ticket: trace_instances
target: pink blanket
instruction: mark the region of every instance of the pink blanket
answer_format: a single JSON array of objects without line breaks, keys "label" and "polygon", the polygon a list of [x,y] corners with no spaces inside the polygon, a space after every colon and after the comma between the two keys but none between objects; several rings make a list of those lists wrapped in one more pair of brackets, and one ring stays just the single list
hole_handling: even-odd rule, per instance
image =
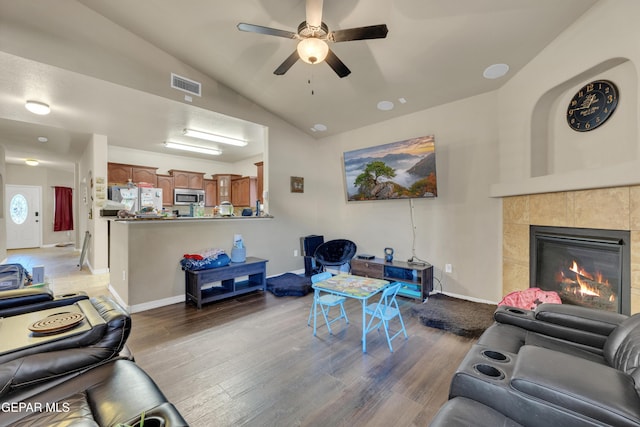
[{"label": "pink blanket", "polygon": [[508,294],[502,299],[498,306],[505,305],[516,307],[524,309],[533,310],[541,303],[553,303],[562,304],[561,300],[557,293],[553,291],[544,291],[539,288],[530,288],[523,291],[515,291]]}]

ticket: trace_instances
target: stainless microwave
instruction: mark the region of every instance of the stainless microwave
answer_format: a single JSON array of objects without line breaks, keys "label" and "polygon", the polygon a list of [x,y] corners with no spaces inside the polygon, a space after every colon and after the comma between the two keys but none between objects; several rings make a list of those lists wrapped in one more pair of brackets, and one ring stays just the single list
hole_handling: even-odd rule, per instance
[{"label": "stainless microwave", "polygon": [[198,204],[204,201],[204,190],[188,189],[174,189],[174,205],[183,205]]}]

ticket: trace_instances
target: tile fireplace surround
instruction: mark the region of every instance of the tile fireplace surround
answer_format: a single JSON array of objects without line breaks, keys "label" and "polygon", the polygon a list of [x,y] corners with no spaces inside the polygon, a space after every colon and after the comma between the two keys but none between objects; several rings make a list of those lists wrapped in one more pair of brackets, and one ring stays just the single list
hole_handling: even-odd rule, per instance
[{"label": "tile fireplace surround", "polygon": [[630,231],[631,249],[631,314],[640,312],[640,186],[628,186],[600,189],[571,191],[507,197],[503,197],[503,296],[512,291],[523,290],[529,288],[529,226],[533,225],[626,230]]}]

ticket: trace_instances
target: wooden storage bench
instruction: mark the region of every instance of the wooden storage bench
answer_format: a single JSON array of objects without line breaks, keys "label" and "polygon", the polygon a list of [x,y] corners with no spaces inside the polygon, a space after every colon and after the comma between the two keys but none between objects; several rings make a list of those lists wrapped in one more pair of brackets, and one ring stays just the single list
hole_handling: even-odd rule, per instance
[{"label": "wooden storage bench", "polygon": [[[232,263],[227,266],[195,271],[185,270],[185,302],[193,301],[199,310],[202,304],[258,290],[266,291],[266,264],[267,260],[254,257],[247,257],[245,262],[239,263]],[[216,286],[202,290],[202,285],[220,281],[222,286]],[[236,279],[244,276],[248,276],[248,280],[237,281]]]}]

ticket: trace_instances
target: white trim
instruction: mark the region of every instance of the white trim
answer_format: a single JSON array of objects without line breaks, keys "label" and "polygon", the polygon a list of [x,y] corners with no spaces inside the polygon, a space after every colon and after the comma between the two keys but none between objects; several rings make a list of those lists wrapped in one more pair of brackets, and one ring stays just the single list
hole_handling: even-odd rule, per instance
[{"label": "white trim", "polygon": [[120,296],[110,283],[109,282],[108,289],[109,291],[114,298],[115,298],[119,305],[120,305],[128,312],[130,312],[129,307]]},{"label": "white trim", "polygon": [[130,313],[135,313],[144,311],[156,308],[174,304],[182,302],[183,304],[185,301],[185,295],[177,295],[179,296],[170,297],[159,300],[157,300],[131,306],[129,308]]},{"label": "white trim", "polygon": [[429,294],[432,295],[439,293],[456,298],[470,301],[475,302],[489,304],[496,305],[499,303],[498,302],[486,300],[482,299],[458,294],[447,292],[433,292]]}]

